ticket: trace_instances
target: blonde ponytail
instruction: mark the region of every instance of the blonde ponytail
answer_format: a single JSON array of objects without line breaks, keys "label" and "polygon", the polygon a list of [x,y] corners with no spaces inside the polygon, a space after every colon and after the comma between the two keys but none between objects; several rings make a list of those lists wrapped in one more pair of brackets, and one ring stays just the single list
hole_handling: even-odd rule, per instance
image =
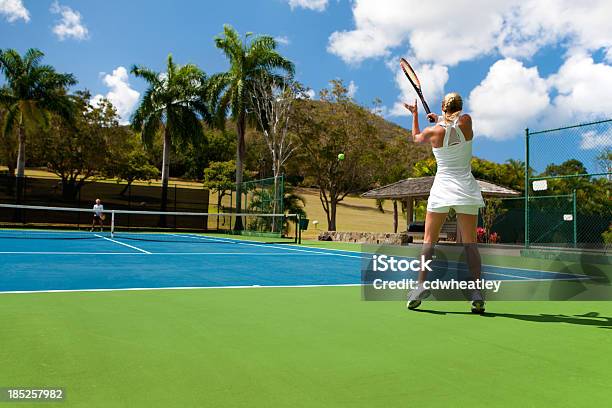
[{"label": "blonde ponytail", "polygon": [[457,92],[447,93],[444,98],[442,104],[443,115],[443,119],[446,123],[450,123],[454,122],[461,113],[463,106],[463,102],[461,97]]}]

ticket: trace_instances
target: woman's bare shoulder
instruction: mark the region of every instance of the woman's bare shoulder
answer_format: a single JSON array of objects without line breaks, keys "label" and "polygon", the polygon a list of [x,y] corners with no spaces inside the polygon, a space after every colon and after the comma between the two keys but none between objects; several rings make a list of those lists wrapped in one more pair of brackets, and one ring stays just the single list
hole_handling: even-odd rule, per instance
[{"label": "woman's bare shoulder", "polygon": [[473,137],[472,122],[471,116],[468,114],[464,114],[460,116],[458,123],[459,127],[463,133],[466,140],[472,140]]}]

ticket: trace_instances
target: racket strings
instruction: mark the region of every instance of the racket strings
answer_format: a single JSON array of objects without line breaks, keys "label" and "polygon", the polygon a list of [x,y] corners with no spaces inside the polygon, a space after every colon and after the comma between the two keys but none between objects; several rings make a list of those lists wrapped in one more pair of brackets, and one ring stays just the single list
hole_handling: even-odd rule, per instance
[{"label": "racket strings", "polygon": [[416,86],[420,88],[421,87],[420,82],[414,71],[412,69],[407,63],[401,62],[401,66],[404,72]]}]

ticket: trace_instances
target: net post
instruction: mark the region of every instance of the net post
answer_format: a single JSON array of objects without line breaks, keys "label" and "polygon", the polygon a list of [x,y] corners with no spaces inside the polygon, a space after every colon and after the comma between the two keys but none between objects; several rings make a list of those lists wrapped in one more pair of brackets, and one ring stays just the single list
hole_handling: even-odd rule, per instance
[{"label": "net post", "polygon": [[524,241],[525,249],[529,248],[529,209],[529,128],[526,128],[525,131],[525,176],[524,196],[525,202],[524,206],[525,228]]},{"label": "net post", "polygon": [[114,238],[115,220],[115,211],[113,210],[111,210],[111,224],[110,228],[111,238]]},{"label": "net post", "polygon": [[575,249],[577,246],[577,210],[576,193],[576,189],[573,189],[572,195],[573,207],[572,209],[573,213],[573,245]]}]

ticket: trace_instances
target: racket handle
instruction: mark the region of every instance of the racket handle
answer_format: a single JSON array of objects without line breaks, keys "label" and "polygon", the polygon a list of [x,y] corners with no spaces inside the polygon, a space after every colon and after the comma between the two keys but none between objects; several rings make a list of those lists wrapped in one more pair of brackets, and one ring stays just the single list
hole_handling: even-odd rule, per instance
[{"label": "racket handle", "polygon": [[[420,94],[419,96],[421,97],[421,101],[425,110],[426,114],[427,115],[429,115],[431,113],[432,113],[428,105],[424,99]],[[432,118],[428,118],[428,120],[430,123],[434,123],[436,121]]]}]

